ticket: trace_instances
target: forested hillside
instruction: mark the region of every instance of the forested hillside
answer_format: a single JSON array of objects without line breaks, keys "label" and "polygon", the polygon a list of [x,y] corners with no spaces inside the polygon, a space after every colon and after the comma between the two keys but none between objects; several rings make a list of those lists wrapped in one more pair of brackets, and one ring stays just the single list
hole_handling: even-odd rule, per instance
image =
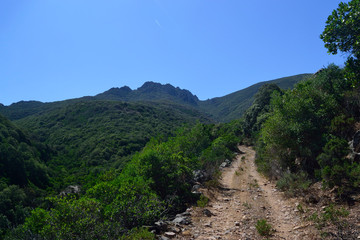
[{"label": "forested hillside", "polygon": [[237,121],[227,125],[199,124],[192,128],[182,128],[172,137],[165,141],[160,138],[153,138],[142,151],[134,155],[120,173],[115,170],[106,171],[99,175],[93,185],[81,194],[69,195],[65,197],[56,197],[48,198],[48,207],[36,208],[26,220],[24,224],[8,233],[9,238],[26,239],[32,237],[50,239],[67,239],[71,238],[82,239],[115,239],[125,235],[130,239],[139,239],[147,236],[149,238],[153,235],[144,230],[134,228],[149,224],[159,219],[178,212],[182,210],[198,199],[198,195],[191,193],[194,170],[202,170],[207,179],[215,179],[218,175],[218,165],[227,158],[231,160],[239,140],[240,126]]},{"label": "forested hillside", "polygon": [[[149,140],[155,137],[166,139],[174,135],[181,126],[185,126],[189,128],[199,122],[211,122],[208,118],[195,110],[184,106],[172,104],[134,103],[129,103],[114,101],[102,101],[95,100],[63,104],[53,109],[47,109],[12,123],[5,118],[1,116],[1,150],[0,154],[2,190],[4,201],[0,205],[5,214],[0,222],[2,230],[0,236],[8,230],[21,223],[30,212],[31,208],[47,203],[42,197],[45,193],[49,196],[56,196],[61,192],[69,192],[69,186],[74,186],[83,193],[95,184],[99,176],[112,169],[113,174],[121,171],[131,159],[134,153],[141,150]],[[12,214],[17,209],[22,212]],[[25,129],[26,133],[19,129]],[[33,198],[32,203],[28,201]]]},{"label": "forested hillside", "polygon": [[272,178],[279,179],[279,186],[283,189],[289,190],[298,195],[301,189],[305,190],[310,183],[321,180],[325,187],[334,188],[340,198],[347,198],[359,191],[360,175],[360,165],[358,157],[359,145],[358,139],[360,116],[359,112],[360,104],[360,97],[359,93],[360,85],[359,65],[360,48],[357,40],[360,26],[359,16],[360,4],[359,0],[354,0],[347,3],[340,3],[338,9],[334,10],[327,20],[325,29],[321,37],[330,53],[336,54],[339,50],[349,55],[344,68],[333,65],[329,65],[307,80],[296,85],[294,89],[282,93],[276,92],[272,97],[271,103],[264,117],[258,117],[263,123],[257,137],[257,148],[259,169]]},{"label": "forested hillside", "polygon": [[46,165],[44,163],[49,160],[48,148],[44,145],[32,142],[28,136],[8,120],[0,115],[0,164],[1,169],[0,176],[2,183],[24,186],[30,182],[38,186],[47,186],[49,179]]},{"label": "forested hillside", "polygon": [[[219,189],[225,192],[223,201],[230,203],[231,191],[239,190],[238,194],[248,194],[256,202],[256,197],[269,198],[261,192],[258,182],[250,182],[250,174],[241,177],[248,184],[243,188],[229,189],[219,185],[221,174],[219,166],[229,164],[239,150],[238,144],[251,145],[255,147],[257,169],[269,179],[262,182],[263,187],[274,181],[285,196],[296,197],[296,211],[291,207],[307,225],[289,229],[289,235],[313,224],[319,232],[312,236],[327,239],[357,239],[359,226],[345,218],[352,214],[352,221],[358,220],[360,188],[360,49],[359,40],[360,18],[360,0],[353,0],[340,5],[329,17],[321,37],[330,53],[345,52],[349,56],[343,68],[332,64],[314,74],[303,74],[256,84],[248,88],[223,97],[202,101],[188,91],[171,86],[148,82],[135,91],[127,87],[111,89],[94,97],[87,97],[51,103],[44,103],[33,101],[16,103],[9,106],[0,105],[0,129],[0,238],[9,239],[155,239],[155,233],[150,231],[156,221],[172,219],[176,214],[197,203],[201,207],[206,206],[209,199],[192,187]],[[265,219],[257,219],[256,231],[263,237],[271,238],[273,230],[267,222],[272,220],[268,215]],[[237,205],[249,212],[265,213],[266,207],[255,209],[243,199]],[[246,170],[240,165],[246,161],[245,156],[237,158],[239,166],[231,172],[239,176]],[[241,222],[231,221],[234,231],[242,224],[249,224],[251,216],[245,216]],[[246,147],[254,160],[255,153],[252,148]],[[248,166],[258,175],[253,164],[248,162]],[[209,218],[213,215],[204,210],[202,214]],[[267,193],[279,192],[268,188]]]},{"label": "forested hillside", "polygon": [[313,74],[301,74],[296,76],[287,77],[259,83],[253,85],[249,87],[219,98],[215,98],[200,102],[199,105],[201,110],[211,115],[215,119],[221,122],[228,122],[235,119],[241,118],[246,110],[249,108],[254,100],[254,95],[258,92],[259,88],[265,84],[275,84],[283,89],[291,89],[297,83],[311,76]]},{"label": "forested hillside", "polygon": [[4,117],[0,115],[0,239],[7,230],[15,227],[19,224],[23,223],[25,219],[29,214],[31,209],[39,205],[41,201],[37,200],[44,196],[44,189],[50,185],[49,168],[45,165],[50,158],[51,152],[47,146],[31,140],[26,134]]},{"label": "forested hillside", "polygon": [[22,101],[6,106],[0,105],[0,113],[11,120],[18,120],[35,114],[39,114],[56,109],[65,107],[74,103],[99,100],[105,100],[131,102],[141,102],[182,105],[202,113],[215,121],[222,122],[228,122],[240,118],[244,112],[252,103],[254,95],[262,85],[272,83],[277,84],[280,88],[285,89],[293,88],[294,84],[312,75],[310,74],[301,74],[299,75],[261,82],[253,85],[247,88],[222,97],[215,98],[204,101],[199,100],[196,95],[193,95],[190,91],[174,87],[169,84],[163,85],[159,83],[149,82],[144,83],[140,88],[133,90],[126,86],[119,88],[112,88],[104,92],[93,97],[90,96],[56,102],[44,103],[37,101]]},{"label": "forested hillside", "polygon": [[16,124],[32,133],[38,140],[52,147],[56,153],[48,164],[53,169],[57,179],[54,185],[62,187],[67,184],[81,183],[91,176],[103,171],[111,167],[121,168],[125,165],[131,154],[141,150],[150,139],[155,136],[171,136],[177,128],[185,124],[194,125],[197,121],[204,122],[211,121],[195,110],[176,105],[128,103],[112,101],[86,101],[67,105],[61,108],[35,115],[16,121]]}]

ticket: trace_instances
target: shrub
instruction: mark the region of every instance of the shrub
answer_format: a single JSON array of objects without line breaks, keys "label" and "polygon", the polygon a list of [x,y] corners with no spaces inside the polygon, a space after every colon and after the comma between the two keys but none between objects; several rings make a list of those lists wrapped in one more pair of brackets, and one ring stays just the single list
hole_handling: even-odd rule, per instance
[{"label": "shrub", "polygon": [[311,182],[308,178],[306,173],[305,172],[291,173],[288,172],[283,175],[281,179],[278,180],[276,185],[280,190],[284,191],[286,195],[291,196],[296,196],[302,193],[308,189],[311,183]]},{"label": "shrub", "polygon": [[154,234],[150,232],[145,228],[134,228],[125,236],[119,239],[121,240],[140,240],[138,239],[145,240],[155,240],[155,234]]},{"label": "shrub", "polygon": [[202,195],[201,195],[199,200],[197,201],[197,205],[198,207],[202,207],[202,208],[206,206],[207,205],[209,200],[206,196]]},{"label": "shrub", "polygon": [[316,212],[312,214],[309,218],[309,220],[313,221],[316,223],[316,227],[320,230],[326,226],[330,223],[337,225],[341,224],[340,219],[348,216],[350,212],[343,208],[335,208],[333,204],[331,204],[323,209],[323,212],[319,213]]},{"label": "shrub", "polygon": [[270,224],[269,225],[265,219],[260,219],[262,220],[258,220],[256,226],[255,226],[258,232],[261,236],[269,237],[272,234],[273,230],[272,226]]}]

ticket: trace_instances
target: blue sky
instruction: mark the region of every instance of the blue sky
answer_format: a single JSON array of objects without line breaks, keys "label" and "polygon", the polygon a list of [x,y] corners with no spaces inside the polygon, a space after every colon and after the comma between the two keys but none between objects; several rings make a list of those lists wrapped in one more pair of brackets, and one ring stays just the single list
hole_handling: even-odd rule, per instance
[{"label": "blue sky", "polygon": [[334,56],[328,54],[319,36],[324,28],[326,19],[339,4],[340,0],[305,0],[299,1],[277,0],[100,0],[3,0],[0,3],[0,103],[7,105],[22,100],[37,100],[47,102],[98,94],[112,87],[130,86],[134,90],[147,81],[167,83],[189,90],[203,100],[228,94],[259,82],[302,73],[312,73],[331,63],[342,65],[347,56],[341,55]]}]

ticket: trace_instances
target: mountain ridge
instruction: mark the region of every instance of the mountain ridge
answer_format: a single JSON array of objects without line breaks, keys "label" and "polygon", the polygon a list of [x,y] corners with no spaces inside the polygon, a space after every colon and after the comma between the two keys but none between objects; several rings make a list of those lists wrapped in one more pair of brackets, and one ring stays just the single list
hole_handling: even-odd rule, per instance
[{"label": "mountain ridge", "polygon": [[292,88],[294,84],[312,75],[313,74],[299,74],[297,75],[266,81],[259,82],[248,87],[234,92],[221,97],[217,97],[206,100],[199,100],[199,98],[188,90],[179,88],[169,84],[163,84],[149,81],[144,83],[141,87],[133,90],[127,86],[110,88],[110,89],[94,96],[88,96],[60,101],[44,103],[39,101],[19,101],[8,106],[0,105],[0,113],[12,120],[18,120],[31,115],[36,114],[73,103],[83,101],[107,100],[112,101],[137,102],[150,102],[171,103],[177,105],[182,105],[196,109],[201,112],[211,116],[215,120],[221,122],[228,122],[234,119],[240,118],[246,109],[251,105],[254,95],[262,85],[269,83],[275,83],[282,89]]}]

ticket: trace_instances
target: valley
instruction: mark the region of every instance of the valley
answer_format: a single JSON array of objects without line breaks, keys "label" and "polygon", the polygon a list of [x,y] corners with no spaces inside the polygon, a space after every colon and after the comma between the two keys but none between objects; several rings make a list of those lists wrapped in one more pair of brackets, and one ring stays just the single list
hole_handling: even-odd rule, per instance
[{"label": "valley", "polygon": [[[172,240],[254,240],[360,240],[360,0],[341,1],[333,11],[334,1],[277,3],[241,1],[160,1],[139,2],[129,1],[92,2],[73,1],[49,1],[45,4],[2,2],[3,43],[0,47],[3,51],[1,97],[4,104],[0,104],[0,239],[9,240]],[[320,37],[328,54],[341,54],[341,63],[324,64],[328,58],[309,34],[321,25],[317,21],[329,14]],[[158,83],[152,80],[185,84],[207,97],[230,88],[228,95],[200,100],[194,93],[176,86]],[[264,78],[283,75],[287,77],[258,82]],[[52,102],[42,102],[37,99],[64,99]],[[141,87],[116,86],[119,82]],[[248,87],[239,90],[238,86],[246,83]]]}]

